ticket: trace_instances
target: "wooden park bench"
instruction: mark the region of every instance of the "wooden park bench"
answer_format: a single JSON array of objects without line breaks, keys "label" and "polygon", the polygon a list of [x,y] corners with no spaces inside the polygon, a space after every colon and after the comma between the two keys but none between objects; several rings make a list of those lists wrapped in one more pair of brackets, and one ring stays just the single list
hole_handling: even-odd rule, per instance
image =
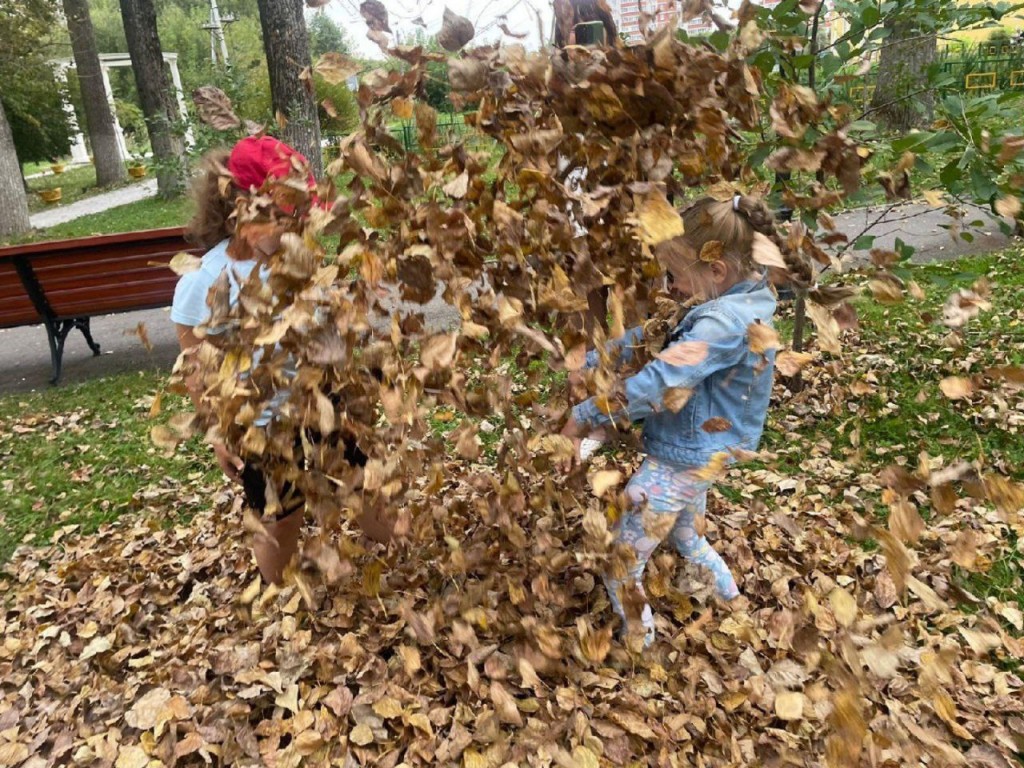
[{"label": "wooden park bench", "polygon": [[95,316],[163,307],[171,304],[177,277],[167,266],[173,256],[182,251],[199,254],[203,251],[186,242],[182,228],[161,229],[0,247],[0,329],[38,324],[45,326],[49,343],[53,373],[51,383],[56,384],[60,378],[65,340],[72,330],[79,328],[94,355],[99,355],[101,349],[90,334],[90,318]]}]

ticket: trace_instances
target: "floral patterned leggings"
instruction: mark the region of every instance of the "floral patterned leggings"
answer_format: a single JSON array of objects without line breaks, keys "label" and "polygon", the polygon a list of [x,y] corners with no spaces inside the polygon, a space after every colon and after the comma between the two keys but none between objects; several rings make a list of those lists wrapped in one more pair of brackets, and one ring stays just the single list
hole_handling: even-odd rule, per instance
[{"label": "floral patterned leggings", "polygon": [[[667,537],[681,555],[691,562],[709,569],[714,580],[716,593],[722,600],[731,600],[740,594],[734,578],[726,564],[705,538],[697,533],[698,520],[705,515],[707,492],[711,484],[696,475],[694,469],[648,458],[629,482],[626,491],[635,506],[618,521],[616,528],[616,541],[630,545],[635,552],[635,563],[627,579],[619,580],[606,576],[604,580],[613,610],[625,621],[626,617],[621,601],[621,589],[627,581],[635,583],[643,595],[642,578],[647,562],[660,543]],[[642,621],[647,633],[647,645],[655,639],[653,614],[648,603],[643,609]]]}]

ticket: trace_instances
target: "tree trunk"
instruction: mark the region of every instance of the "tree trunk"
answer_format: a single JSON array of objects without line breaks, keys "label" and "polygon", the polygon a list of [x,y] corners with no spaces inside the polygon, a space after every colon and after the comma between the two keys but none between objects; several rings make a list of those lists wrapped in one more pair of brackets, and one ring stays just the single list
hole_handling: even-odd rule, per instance
[{"label": "tree trunk", "polygon": [[166,199],[180,194],[184,185],[185,165],[183,138],[175,133],[174,124],[178,118],[172,87],[165,69],[157,27],[153,0],[120,0],[123,22],[136,83],[157,168],[158,190],[160,197]]},{"label": "tree trunk", "polygon": [[872,113],[879,122],[892,131],[903,132],[927,123],[932,116],[934,105],[934,93],[929,87],[927,70],[937,57],[937,37],[933,34],[923,34],[910,20],[889,18],[884,24],[890,33],[881,50],[876,86],[872,101]]},{"label": "tree trunk", "polygon": [[22,185],[22,176],[11,130],[2,103],[0,103],[0,237],[22,234],[30,229],[30,222],[27,198]]},{"label": "tree trunk", "polygon": [[101,67],[87,0],[62,0],[81,90],[86,126],[92,149],[98,185],[102,187],[124,180],[127,176],[124,161],[119,148],[111,105],[106,93]]},{"label": "tree trunk", "polygon": [[258,0],[264,44],[269,73],[273,109],[287,121],[283,133],[283,139],[307,157],[313,174],[318,177],[323,173],[320,130],[315,95],[304,86],[312,80],[302,81],[299,76],[303,69],[311,65],[308,36],[304,17],[302,0]]}]

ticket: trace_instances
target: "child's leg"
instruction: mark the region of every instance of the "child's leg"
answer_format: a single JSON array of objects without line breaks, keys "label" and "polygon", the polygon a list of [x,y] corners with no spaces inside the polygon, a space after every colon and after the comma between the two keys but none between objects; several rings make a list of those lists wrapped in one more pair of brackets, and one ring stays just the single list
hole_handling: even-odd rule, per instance
[{"label": "child's leg", "polygon": [[[253,550],[258,567],[265,581],[269,583],[282,584],[284,571],[297,551],[304,515],[304,501],[290,485],[286,483],[280,494],[281,512],[274,521],[264,523],[265,534],[258,534],[254,537]],[[262,517],[266,508],[266,476],[256,465],[248,464],[242,470],[242,481],[246,499],[257,515]]]},{"label": "child's leg", "polygon": [[740,594],[732,573],[720,556],[711,546],[704,536],[697,535],[697,526],[705,514],[708,483],[692,476],[689,471],[675,473],[673,486],[677,497],[681,503],[681,509],[674,528],[671,532],[669,538],[681,555],[691,562],[708,569],[713,575],[717,595],[724,600],[731,600]]},{"label": "child's leg", "polygon": [[[604,581],[612,608],[626,625],[627,620],[621,599],[622,587],[634,583],[646,602],[642,581],[644,570],[649,559],[666,534],[672,527],[679,508],[670,494],[671,474],[668,467],[648,458],[627,485],[627,492],[634,506],[621,517],[615,528],[616,542],[628,545],[633,549],[635,561],[626,579],[616,579],[606,573]],[[648,645],[654,638],[654,618],[649,604],[645,604],[641,614],[641,620],[647,634],[646,641]],[[645,509],[648,514],[645,526]]]}]

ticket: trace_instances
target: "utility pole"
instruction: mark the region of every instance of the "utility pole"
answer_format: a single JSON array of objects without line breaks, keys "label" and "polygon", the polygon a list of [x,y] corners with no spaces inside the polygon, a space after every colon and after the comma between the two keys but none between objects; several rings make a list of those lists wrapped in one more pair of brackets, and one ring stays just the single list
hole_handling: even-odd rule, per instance
[{"label": "utility pole", "polygon": [[230,68],[229,55],[225,35],[225,26],[237,19],[231,14],[221,15],[216,0],[210,0],[211,8],[209,22],[201,28],[210,30],[210,43],[211,61],[216,67],[217,61],[217,47],[219,43],[223,63],[225,68]]}]

